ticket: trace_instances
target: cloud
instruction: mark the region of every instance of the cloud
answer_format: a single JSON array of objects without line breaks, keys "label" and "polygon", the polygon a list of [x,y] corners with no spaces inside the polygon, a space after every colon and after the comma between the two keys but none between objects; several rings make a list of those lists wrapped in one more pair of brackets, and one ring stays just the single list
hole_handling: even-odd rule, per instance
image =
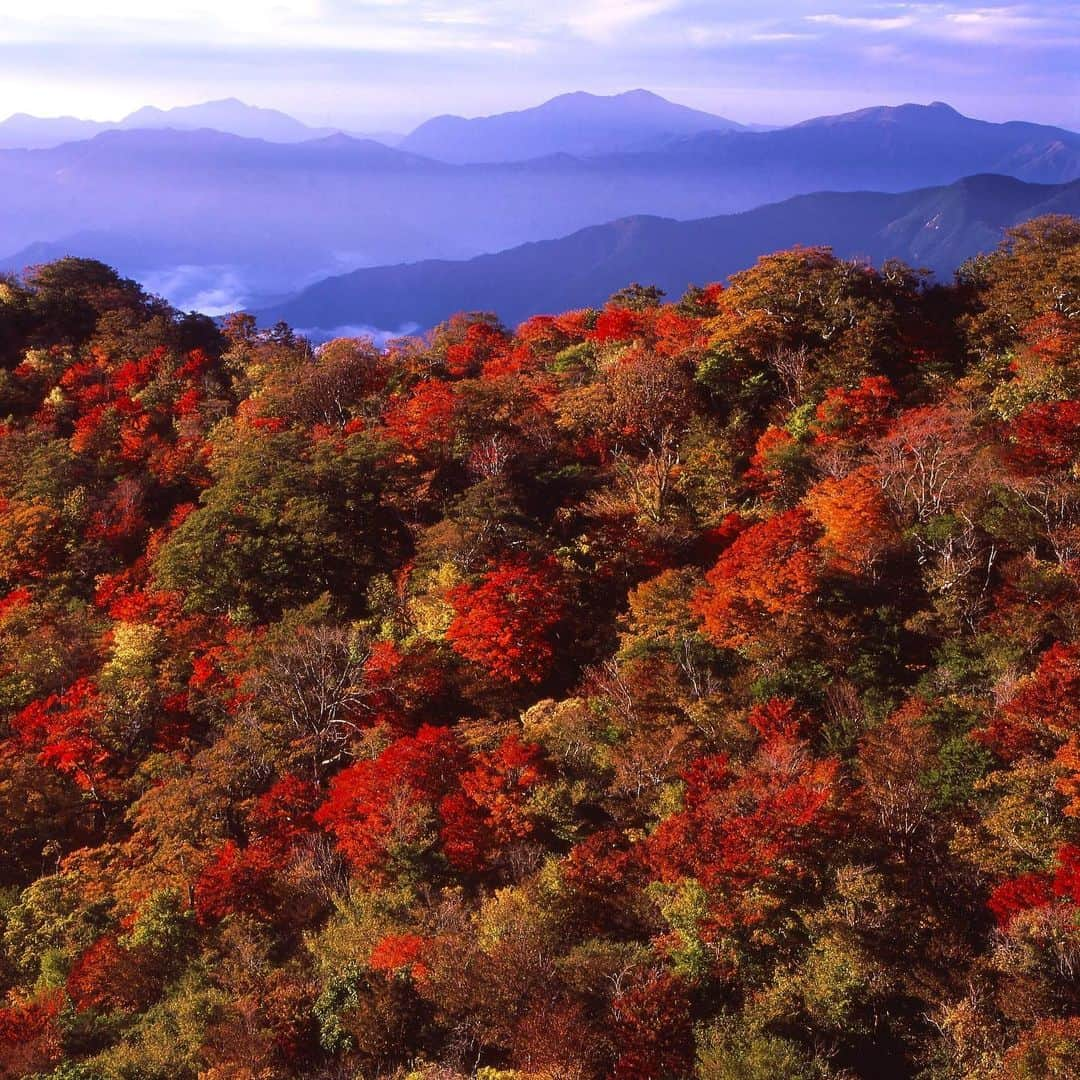
[{"label": "cloud", "polygon": [[756,43],[770,43],[817,40],[818,35],[811,33],[785,32],[752,32],[746,40]]},{"label": "cloud", "polygon": [[173,46],[196,43],[217,48],[316,50],[347,49],[363,53],[426,54],[460,51],[533,52],[577,39],[622,50],[652,41],[677,45],[680,30],[708,26],[716,42],[783,41],[806,35],[807,25],[858,36],[907,32],[949,40],[1008,44],[1010,35],[1043,40],[1080,29],[1080,14],[1069,4],[937,2],[866,3],[861,0],[842,0],[834,7],[807,15],[803,0],[736,0],[719,5],[698,0],[478,0],[469,3],[438,0],[234,0],[224,4],[203,0],[100,0],[88,7],[83,0],[38,0],[6,15],[0,24],[0,43],[25,44],[71,41],[122,41]]},{"label": "cloud", "polygon": [[776,123],[873,104],[939,98],[987,119],[1028,118],[1071,125],[1080,123],[1075,56],[1080,40],[1080,7],[1064,3],[979,0],[673,0],[236,0],[98,0],[43,0],[16,6],[0,20],[0,112],[71,113],[112,120],[146,103],[163,107],[231,96],[290,112],[309,122],[365,130],[406,130],[438,112],[478,115],[525,107],[571,89],[608,93],[643,86],[744,121]]},{"label": "cloud", "polygon": [[571,31],[592,40],[606,41],[634,26],[671,12],[681,6],[676,0],[590,0],[572,6],[564,15],[567,28]]},{"label": "cloud", "polygon": [[858,35],[905,34],[917,38],[988,46],[1061,45],[1070,40],[1075,41],[1080,33],[1080,13],[1065,6],[1018,4],[972,6],[955,3],[900,3],[872,8],[872,13],[854,13],[828,12],[804,16],[806,22]]},{"label": "cloud", "polygon": [[389,341],[414,335],[420,330],[420,324],[413,322],[403,324],[398,330],[383,329],[363,324],[344,325],[331,328],[301,328],[294,332],[316,344],[322,344],[338,338],[356,338],[369,339],[380,348],[384,347]]},{"label": "cloud", "polygon": [[185,265],[135,274],[138,280],[148,292],[162,297],[181,311],[197,311],[207,315],[216,316],[243,309],[251,296],[251,289],[241,268],[228,265]]},{"label": "cloud", "polygon": [[1034,37],[1043,39],[1062,25],[1062,19],[1026,13],[1022,8],[984,8],[967,11],[958,11],[942,13],[939,24],[930,23],[932,29],[942,36],[964,41],[990,44],[1015,43],[1022,39]]},{"label": "cloud", "polygon": [[914,15],[901,15],[889,17],[846,16],[837,14],[828,13],[807,16],[807,21],[843,28],[849,28],[874,32],[885,32],[902,29],[912,26],[916,21]]},{"label": "cloud", "polygon": [[197,43],[246,49],[287,48],[295,50],[350,49],[364,52],[417,53],[480,49],[514,49],[521,44],[515,33],[496,32],[498,25],[513,31],[513,25],[480,7],[471,8],[428,0],[411,3],[388,0],[359,0],[331,5],[317,0],[288,0],[267,4],[258,0],[233,0],[215,5],[199,0],[159,0],[155,5],[136,0],[105,0],[90,7],[61,0],[44,0],[0,22],[0,42],[24,44],[77,41],[123,41],[174,46]]}]

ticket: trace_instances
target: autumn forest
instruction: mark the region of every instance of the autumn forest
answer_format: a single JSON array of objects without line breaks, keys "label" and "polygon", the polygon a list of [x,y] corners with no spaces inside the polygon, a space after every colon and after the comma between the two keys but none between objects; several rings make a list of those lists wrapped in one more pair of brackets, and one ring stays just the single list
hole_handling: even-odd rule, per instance
[{"label": "autumn forest", "polygon": [[896,261],[874,267],[816,247],[785,250],[678,298],[632,284],[599,308],[531,318],[513,331],[488,314],[459,315],[420,339],[312,343],[283,324],[261,331],[252,317],[183,315],[99,262],[68,257],[0,280],[0,1079],[65,1080],[774,1080],[1067,1080],[1080,1075],[1080,220],[1062,215],[1030,221],[942,285]]}]

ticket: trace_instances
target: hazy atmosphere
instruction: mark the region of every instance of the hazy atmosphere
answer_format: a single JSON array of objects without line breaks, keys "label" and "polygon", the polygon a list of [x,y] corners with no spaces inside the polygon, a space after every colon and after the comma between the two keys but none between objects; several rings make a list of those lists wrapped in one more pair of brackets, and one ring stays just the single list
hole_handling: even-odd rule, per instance
[{"label": "hazy atmosphere", "polygon": [[[823,190],[900,192],[993,172],[1040,184],[1072,181],[1080,152],[1080,79],[1075,62],[1080,26],[1076,5],[715,3],[656,0],[460,4],[390,0],[207,4],[195,2],[73,4],[44,0],[0,19],[0,229],[0,267],[12,270],[60,254],[101,256],[180,307],[218,315],[243,306],[275,316],[299,290],[351,271],[429,260],[466,260],[630,216],[705,219]],[[450,295],[386,305],[377,287],[363,304],[301,304],[317,336],[359,325],[383,338],[449,312]],[[895,239],[893,252],[948,274],[982,237],[976,218],[945,234]],[[829,240],[850,256],[882,253],[868,236],[840,237],[792,213],[777,242]],[[684,283],[690,268],[670,259],[664,281]],[[597,300],[595,287],[564,295],[567,303]],[[719,252],[716,273],[736,268]]]},{"label": "hazy atmosphere", "polygon": [[770,0],[0,0],[0,415],[0,1080],[1080,1080],[1080,4]]},{"label": "hazy atmosphere", "polygon": [[1080,8],[1068,2],[997,4],[983,2],[895,3],[713,0],[494,0],[466,4],[429,0],[235,0],[217,5],[199,0],[104,0],[93,4],[43,0],[31,5],[8,5],[0,21],[0,111],[115,119],[145,104],[166,107],[231,96],[292,113],[311,124],[402,131],[444,111],[478,116],[524,107],[572,88],[607,94],[642,85],[683,103],[746,122],[777,124],[873,105],[941,99],[970,114],[993,120],[1023,119],[1066,126],[1080,125],[1080,77],[1075,60],[1080,40]]}]

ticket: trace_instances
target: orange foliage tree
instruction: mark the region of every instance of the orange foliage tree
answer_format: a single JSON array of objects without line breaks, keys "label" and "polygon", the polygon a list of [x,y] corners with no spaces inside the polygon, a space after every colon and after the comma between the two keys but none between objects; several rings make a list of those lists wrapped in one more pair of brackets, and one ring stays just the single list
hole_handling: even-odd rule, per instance
[{"label": "orange foliage tree", "polygon": [[819,579],[821,557],[815,545],[821,531],[806,510],[799,508],[774,516],[746,530],[727,549],[706,576],[706,585],[694,598],[694,609],[701,619],[707,636],[718,646],[755,652],[774,647],[789,648],[808,627]]}]

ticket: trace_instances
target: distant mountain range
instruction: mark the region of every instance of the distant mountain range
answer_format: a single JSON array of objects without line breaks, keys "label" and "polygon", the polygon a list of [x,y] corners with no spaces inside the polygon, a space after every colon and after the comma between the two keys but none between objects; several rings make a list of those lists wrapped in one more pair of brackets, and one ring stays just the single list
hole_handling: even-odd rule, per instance
[{"label": "distant mountain range", "polygon": [[[234,97],[190,106],[183,106],[164,110],[151,106],[143,107],[116,122],[102,122],[78,119],[73,117],[41,118],[22,113],[15,114],[0,123],[0,148],[17,149],[36,149],[51,148],[69,142],[88,139],[107,131],[168,129],[177,130],[211,129],[244,137],[284,143],[299,142],[335,134],[342,129],[323,127],[312,127],[280,111],[248,105]],[[378,138],[390,145],[400,139],[401,135],[383,133]]]},{"label": "distant mountain range", "polygon": [[532,315],[601,304],[614,291],[634,281],[657,285],[676,298],[690,285],[722,280],[763,254],[795,245],[830,245],[842,257],[864,256],[878,263],[890,256],[946,276],[971,255],[994,248],[1006,227],[1046,213],[1080,214],[1080,181],[1062,185],[1036,185],[997,175],[978,175],[946,186],[901,193],[824,193],[802,196],[739,214],[682,222],[654,217],[633,217],[582,230],[562,239],[533,243],[463,262],[434,261],[361,270],[314,284],[292,299],[257,313],[263,326],[282,319],[299,328],[327,331],[357,325],[394,329],[413,323],[427,329],[458,311],[492,310],[511,326]]},{"label": "distant mountain range", "polygon": [[584,156],[660,149],[674,139],[708,131],[748,130],[736,122],[670,102],[655,94],[640,89],[612,96],[601,96],[580,92],[562,95],[534,108],[472,119],[449,115],[437,117],[421,125],[399,143],[401,149],[443,161],[458,164],[522,161],[557,154]]},{"label": "distant mountain range", "polygon": [[343,128],[310,126],[281,111],[253,106],[233,98],[167,109],[145,106],[117,121],[92,121],[73,117],[41,118],[19,112],[0,122],[0,149],[44,149],[118,130],[209,130],[280,143],[302,142],[341,133],[377,141],[441,161],[458,164],[520,161],[561,153],[581,156],[660,149],[674,139],[707,131],[756,130],[724,118],[679,105],[643,89],[607,96],[578,92],[559,96],[533,108],[473,119],[447,115],[427,120],[408,135],[386,132],[358,135]]},{"label": "distant mountain range", "polygon": [[[321,278],[360,268],[432,259],[458,260],[564,235],[615,218],[649,215],[686,220],[727,214],[817,191],[901,191],[943,185],[974,174],[996,173],[1038,183],[1065,183],[1080,177],[1080,134],[1025,122],[994,124],[968,118],[941,103],[868,110],[771,131],[723,128],[659,135],[665,125],[723,124],[722,120],[637,92],[608,98],[570,95],[540,108],[466,124],[476,146],[492,146],[493,122],[510,158],[538,145],[602,146],[601,112],[611,118],[614,143],[632,139],[644,149],[574,155],[564,151],[527,159],[456,165],[411,151],[413,135],[397,148],[339,133],[289,142],[290,118],[228,102],[143,117],[166,128],[109,130],[85,140],[39,150],[0,150],[0,268],[12,269],[67,253],[100,258],[165,291],[177,305],[197,305],[212,292],[224,304],[269,305],[268,297],[288,295]],[[277,137],[256,139],[187,124],[225,121],[246,118]],[[594,117],[583,129],[574,118]]]},{"label": "distant mountain range", "polygon": [[704,162],[728,176],[743,178],[758,173],[778,189],[802,182],[812,173],[824,188],[849,189],[862,186],[894,191],[982,172],[997,173],[1035,182],[1062,183],[1080,176],[1080,134],[1063,129],[1024,122],[993,123],[966,117],[943,102],[923,106],[914,104],[866,109],[847,114],[812,119],[793,126],[764,133],[706,133],[680,141],[668,151]]},{"label": "distant mountain range", "polygon": [[118,126],[128,130],[168,128],[182,130],[212,129],[245,137],[285,143],[303,141],[335,134],[340,129],[312,127],[280,111],[252,106],[232,98],[184,107],[178,107],[164,110],[150,106],[143,107],[123,119]]}]

